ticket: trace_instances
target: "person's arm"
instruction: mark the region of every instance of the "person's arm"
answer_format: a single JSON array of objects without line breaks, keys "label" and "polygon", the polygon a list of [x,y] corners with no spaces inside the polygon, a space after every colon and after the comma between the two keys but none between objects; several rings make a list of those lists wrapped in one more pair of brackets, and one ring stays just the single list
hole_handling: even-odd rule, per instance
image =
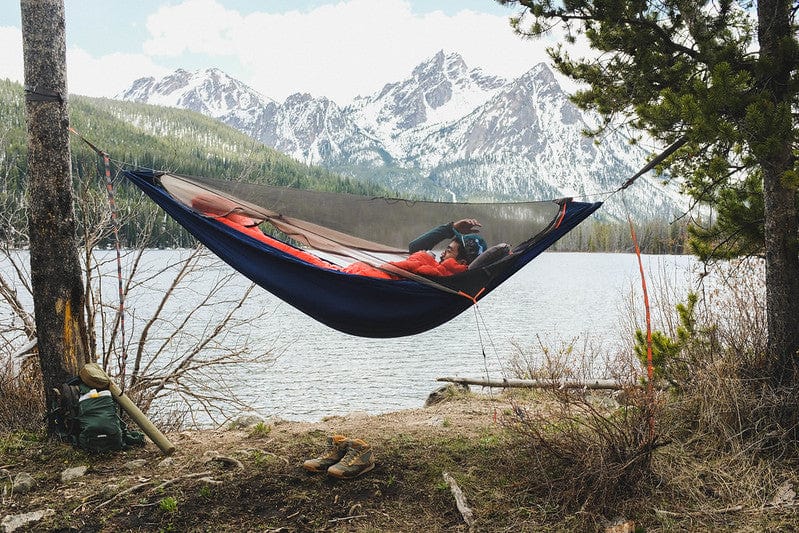
[{"label": "person's arm", "polygon": [[423,250],[429,250],[435,247],[440,242],[445,239],[454,237],[453,228],[453,222],[438,226],[421,235],[409,243],[409,252],[412,253]]},{"label": "person's arm", "polygon": [[476,219],[462,219],[457,221],[441,225],[430,230],[412,241],[409,245],[409,252],[414,253],[421,250],[430,250],[443,240],[454,238],[456,231],[462,234],[478,233],[481,225]]}]

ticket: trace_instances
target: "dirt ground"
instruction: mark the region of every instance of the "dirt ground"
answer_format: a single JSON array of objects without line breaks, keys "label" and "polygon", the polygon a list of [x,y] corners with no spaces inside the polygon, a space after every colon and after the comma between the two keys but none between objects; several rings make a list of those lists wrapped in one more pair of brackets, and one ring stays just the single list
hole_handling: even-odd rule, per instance
[{"label": "dirt ground", "polygon": [[[756,495],[736,494],[726,468],[701,457],[693,460],[672,446],[660,448],[652,478],[624,495],[600,513],[586,510],[585,505],[567,506],[557,500],[570,465],[557,463],[525,441],[510,425],[519,413],[550,413],[540,395],[528,392],[510,396],[452,392],[430,407],[372,416],[355,413],[342,417],[330,417],[315,423],[267,421],[248,427],[201,431],[185,431],[167,435],[178,449],[167,459],[154,444],[100,457],[90,456],[66,444],[44,441],[37,435],[15,433],[0,436],[1,533],[8,531],[8,519],[37,511],[43,515],[13,531],[56,532],[458,532],[585,532],[619,533],[703,531],[726,532],[799,531],[798,502],[793,491],[778,505],[758,505]],[[355,479],[343,480],[303,470],[302,461],[323,451],[327,436],[337,433],[369,441],[376,456],[376,468]],[[12,483],[22,472],[30,474],[36,483],[30,492],[11,491]],[[72,480],[61,479],[64,470],[86,466],[85,474]],[[453,488],[460,489],[464,498],[460,507]],[[711,483],[715,474],[723,479],[719,484]]]},{"label": "dirt ground", "polygon": [[[167,460],[151,442],[144,447],[97,458],[64,444],[20,440],[6,443],[0,465],[6,472],[1,516],[47,510],[46,517],[16,531],[465,531],[469,529],[442,474],[447,469],[454,477],[475,475],[475,444],[493,455],[501,436],[500,411],[509,407],[506,399],[463,394],[429,407],[374,416],[355,413],[344,417],[334,416],[317,423],[271,421],[246,428],[182,432],[168,435],[178,450]],[[310,474],[301,467],[302,461],[322,452],[327,436],[337,433],[364,439],[372,445],[377,461],[375,469],[354,480],[339,480],[323,474]],[[10,482],[20,472],[29,472],[37,482],[33,490],[26,494],[10,493]],[[87,465],[86,475],[65,483],[60,477],[64,469]],[[485,530],[494,530],[490,509],[474,509]]]}]

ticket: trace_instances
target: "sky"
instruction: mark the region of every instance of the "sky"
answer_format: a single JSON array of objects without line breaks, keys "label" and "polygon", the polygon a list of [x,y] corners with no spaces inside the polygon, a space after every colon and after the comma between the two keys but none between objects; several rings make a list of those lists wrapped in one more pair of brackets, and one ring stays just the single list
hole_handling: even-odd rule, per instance
[{"label": "sky", "polygon": [[[90,96],[113,97],[142,76],[165,76],[180,67],[190,71],[216,67],[279,103],[295,92],[327,97],[344,106],[357,96],[373,94],[386,84],[407,78],[415,66],[441,51],[459,53],[470,68],[479,67],[486,73],[514,79],[542,61],[549,62],[545,49],[556,42],[556,34],[545,40],[527,40],[515,35],[508,20],[519,12],[519,7],[502,6],[490,0],[65,0],[68,92]],[[20,5],[18,0],[0,1],[0,77],[23,82],[23,68]]]}]

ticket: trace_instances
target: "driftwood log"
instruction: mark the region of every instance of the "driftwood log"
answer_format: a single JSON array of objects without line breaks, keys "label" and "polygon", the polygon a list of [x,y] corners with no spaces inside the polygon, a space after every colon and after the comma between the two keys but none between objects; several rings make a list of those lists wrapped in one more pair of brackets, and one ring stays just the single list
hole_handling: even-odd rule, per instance
[{"label": "driftwood log", "polygon": [[603,379],[583,381],[574,380],[518,379],[493,379],[473,378],[451,377],[438,377],[435,381],[455,383],[465,385],[473,385],[486,387],[505,388],[547,388],[570,389],[613,390],[621,390],[625,387],[620,383],[616,381],[608,379]]},{"label": "driftwood log", "polygon": [[457,508],[461,514],[470,531],[472,531],[474,527],[474,519],[473,512],[468,505],[466,498],[456,481],[449,473],[443,471],[443,477],[445,481],[449,486],[452,494],[455,499]]}]

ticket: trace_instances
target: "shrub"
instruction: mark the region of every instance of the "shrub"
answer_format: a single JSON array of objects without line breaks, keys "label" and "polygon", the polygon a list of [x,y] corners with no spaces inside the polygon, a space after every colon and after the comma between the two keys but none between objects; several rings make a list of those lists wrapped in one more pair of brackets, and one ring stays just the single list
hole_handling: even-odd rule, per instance
[{"label": "shrub", "polygon": [[45,415],[43,388],[38,362],[35,357],[27,357],[18,365],[9,357],[0,361],[0,431],[13,431],[17,430],[32,431],[39,431],[44,427]]},{"label": "shrub", "polygon": [[573,342],[558,349],[552,349],[540,344],[542,353],[536,368],[533,357],[527,357],[524,365],[515,364],[527,376],[551,383],[539,392],[542,408],[531,410],[514,404],[502,419],[517,438],[519,446],[535,456],[542,468],[525,481],[535,493],[549,492],[551,500],[565,514],[579,511],[588,515],[605,515],[616,511],[617,504],[635,492],[640,482],[650,477],[652,452],[659,444],[651,424],[655,413],[654,399],[636,387],[637,375],[626,376],[628,387],[624,392],[625,404],[621,405],[608,393],[560,388],[562,378],[588,377],[571,363],[575,358]]},{"label": "shrub", "polygon": [[[717,265],[712,276],[706,276],[700,292],[689,294],[686,302],[674,305],[676,319],[670,322],[671,327],[653,333],[653,359],[655,363],[655,376],[668,382],[675,393],[664,414],[668,419],[665,427],[671,428],[669,438],[678,441],[703,441],[718,452],[741,452],[779,456],[795,453],[799,429],[799,384],[774,386],[769,379],[767,361],[764,274],[762,260],[750,259]],[[645,343],[640,330],[636,337],[635,350],[641,361],[645,362]]]},{"label": "shrub", "polygon": [[656,387],[666,387],[668,392],[645,392],[646,338],[637,324],[643,323],[639,301],[632,300],[626,329],[629,341],[606,367],[621,369],[615,377],[628,387],[614,400],[594,394],[558,389],[558,380],[592,374],[580,365],[587,357],[576,353],[573,342],[556,351],[540,344],[539,354],[512,362],[519,376],[551,380],[551,386],[540,393],[545,409],[532,412],[514,406],[503,417],[520,444],[541,467],[524,481],[536,494],[547,493],[563,514],[577,512],[598,522],[644,495],[668,494],[670,505],[691,509],[705,508],[710,493],[722,508],[747,502],[754,508],[768,500],[783,480],[769,472],[791,470],[799,450],[799,385],[774,386],[767,377],[765,305],[762,262],[756,259],[719,265],[711,276],[703,272],[696,290],[686,296],[655,284],[652,314],[658,324],[652,336]]}]

